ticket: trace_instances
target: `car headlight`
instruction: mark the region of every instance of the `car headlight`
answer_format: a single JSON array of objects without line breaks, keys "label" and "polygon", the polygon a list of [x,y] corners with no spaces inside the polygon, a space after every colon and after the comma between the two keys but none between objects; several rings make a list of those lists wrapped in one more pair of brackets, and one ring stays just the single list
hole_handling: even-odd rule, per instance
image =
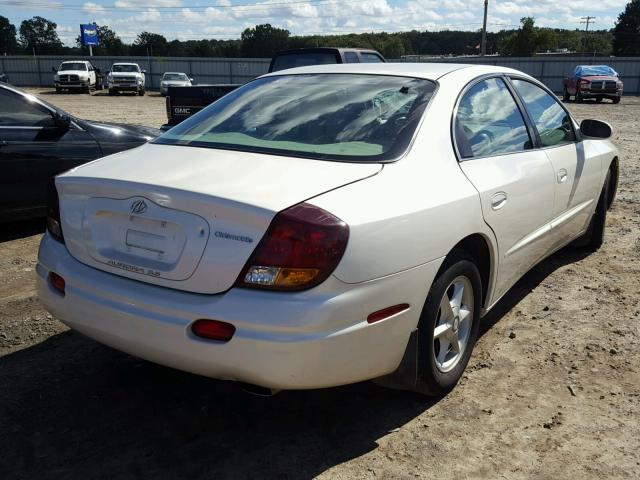
[{"label": "car headlight", "polygon": [[54,80],[57,81],[59,80],[59,75],[57,74],[54,75]]},{"label": "car headlight", "polygon": [[623,87],[623,82],[619,81],[616,84],[616,85],[618,89],[622,89]]},{"label": "car headlight", "polygon": [[107,77],[107,79],[110,83],[111,82],[113,81],[113,77],[110,73]]}]

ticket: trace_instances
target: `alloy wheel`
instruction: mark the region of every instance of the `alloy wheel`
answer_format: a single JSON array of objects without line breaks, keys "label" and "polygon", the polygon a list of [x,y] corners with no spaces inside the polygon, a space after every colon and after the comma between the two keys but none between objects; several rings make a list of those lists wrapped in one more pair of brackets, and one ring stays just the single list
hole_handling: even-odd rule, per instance
[{"label": "alloy wheel", "polygon": [[467,346],[472,327],[474,312],[474,291],[470,280],[464,276],[459,276],[452,281],[445,291],[440,302],[435,325],[433,337],[434,346],[433,350],[436,367],[443,373],[451,371],[459,362],[463,356]]}]

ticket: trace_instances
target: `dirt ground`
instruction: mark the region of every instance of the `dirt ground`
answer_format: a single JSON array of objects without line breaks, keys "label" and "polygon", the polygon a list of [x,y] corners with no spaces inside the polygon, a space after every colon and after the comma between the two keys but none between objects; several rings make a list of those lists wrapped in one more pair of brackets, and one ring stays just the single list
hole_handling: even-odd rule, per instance
[{"label": "dirt ground", "polygon": [[[34,291],[34,269],[42,221],[0,227],[0,479],[89,478],[121,479],[138,478],[414,478],[561,479],[640,478],[640,98],[628,97],[619,104],[568,104],[578,119],[593,117],[610,121],[615,129],[614,141],[620,147],[621,175],[618,197],[608,217],[606,243],[600,251],[587,256],[566,249],[543,262],[522,279],[487,318],[467,372],[455,391],[438,401],[387,389],[368,383],[318,391],[284,392],[268,399],[246,395],[233,384],[206,379],[158,366],[110,349],[69,330],[40,307]],[[165,122],[164,100],[158,96],[128,97],[57,95],[42,90],[34,92],[74,114],[87,118],[145,124],[156,127]]]}]

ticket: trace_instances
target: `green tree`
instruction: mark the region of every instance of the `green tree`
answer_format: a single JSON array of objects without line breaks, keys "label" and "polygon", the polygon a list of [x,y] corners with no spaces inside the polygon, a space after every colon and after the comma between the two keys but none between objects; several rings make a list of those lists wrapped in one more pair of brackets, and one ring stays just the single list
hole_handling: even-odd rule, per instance
[{"label": "green tree", "polygon": [[499,50],[501,54],[512,56],[532,56],[536,51],[536,44],[537,36],[534,24],[534,19],[531,17],[525,17],[521,19],[521,25],[520,29],[503,40],[499,45]]},{"label": "green tree", "polygon": [[289,30],[274,27],[269,24],[256,25],[254,28],[248,28],[243,31],[241,35],[241,39],[242,45],[241,49],[244,56],[260,58],[271,57],[278,51],[286,49],[288,46],[290,34]]},{"label": "green tree", "polygon": [[14,25],[10,23],[9,19],[3,16],[0,16],[0,54],[9,54],[13,53],[17,50],[16,29]]},{"label": "green tree", "polygon": [[131,53],[134,55],[167,56],[169,53],[169,45],[165,37],[159,34],[148,32],[145,31],[139,34],[131,47]]},{"label": "green tree", "polygon": [[636,56],[640,55],[640,0],[633,0],[626,5],[624,12],[619,13],[618,21],[613,31],[614,38],[613,41],[613,50],[616,56]]},{"label": "green tree", "polygon": [[31,19],[22,21],[20,28],[20,44],[26,53],[31,54],[34,50],[36,54],[56,54],[62,52],[64,48],[62,43],[58,36],[56,29],[57,27],[56,23],[40,16],[35,16]]}]

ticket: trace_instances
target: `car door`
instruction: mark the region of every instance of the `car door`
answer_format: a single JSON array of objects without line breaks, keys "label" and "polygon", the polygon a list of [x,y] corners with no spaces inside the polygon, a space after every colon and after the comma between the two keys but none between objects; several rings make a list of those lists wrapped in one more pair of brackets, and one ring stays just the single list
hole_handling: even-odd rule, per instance
[{"label": "car door", "polygon": [[484,218],[495,234],[498,247],[498,273],[495,286],[494,298],[502,295],[534,264],[546,254],[551,246],[548,231],[554,204],[554,173],[552,165],[544,151],[536,149],[531,127],[528,123],[506,81],[501,77],[482,78],[471,84],[463,93],[456,109],[454,121],[454,141],[460,161],[460,167],[479,193]]},{"label": "car door", "polygon": [[100,147],[93,137],[72,123],[69,127],[61,129],[55,124],[52,111],[30,96],[0,87],[0,172],[0,203],[1,207],[0,214],[4,220],[35,215],[43,213],[46,202],[47,185],[52,177],[71,168],[101,156]]},{"label": "car door", "polygon": [[520,96],[526,111],[535,127],[540,145],[551,162],[555,175],[555,197],[551,227],[555,245],[563,244],[583,231],[589,221],[600,186],[601,166],[599,161],[589,161],[586,157],[583,142],[578,141],[573,120],[570,115],[555,97],[543,88],[525,79],[512,78],[511,81],[516,91]]}]

